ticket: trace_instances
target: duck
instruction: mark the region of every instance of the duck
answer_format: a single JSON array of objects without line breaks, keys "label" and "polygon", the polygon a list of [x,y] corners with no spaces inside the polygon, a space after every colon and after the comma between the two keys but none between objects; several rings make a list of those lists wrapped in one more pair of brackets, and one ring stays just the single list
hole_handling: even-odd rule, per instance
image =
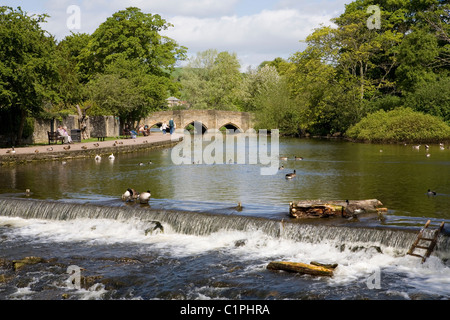
[{"label": "duck", "polygon": [[150,190],[147,190],[147,191],[140,194],[139,195],[139,202],[142,204],[148,204],[149,200],[150,200],[151,194]]},{"label": "duck", "polygon": [[47,147],[47,151],[51,151],[49,152],[53,151],[53,147],[49,147],[48,149]]},{"label": "duck", "polygon": [[301,157],[294,156],[295,160],[302,160],[305,158]]},{"label": "duck", "polygon": [[283,156],[284,157],[280,157],[280,160],[284,161],[288,160],[288,158]]},{"label": "duck", "polygon": [[346,205],[345,210],[346,214],[350,216],[350,218],[358,218],[358,215],[366,211],[364,210],[366,209],[361,208],[358,206],[354,204],[350,204],[348,199],[347,201],[346,199]]},{"label": "duck", "polygon": [[295,177],[296,177],[296,170],[294,170],[293,173],[289,173],[285,175],[286,179],[291,179]]},{"label": "duck", "polygon": [[132,189],[131,190],[131,199],[135,201],[138,199],[140,194],[136,190]]},{"label": "duck", "polygon": [[6,153],[8,153],[15,154],[16,152],[14,148],[14,145],[11,150],[6,151]]},{"label": "duck", "polygon": [[284,168],[284,166],[282,166],[278,168],[280,169],[278,170],[283,170]]},{"label": "duck", "polygon": [[99,147],[99,143],[95,143],[94,145],[95,147]]},{"label": "duck", "polygon": [[96,161],[100,161],[101,160],[101,156],[100,155],[96,155],[95,158]]},{"label": "duck", "polygon": [[412,147],[415,148],[413,149],[419,150],[421,145],[416,145]]},{"label": "duck", "polygon": [[428,188],[427,195],[432,196],[436,195],[436,192],[434,191],[432,191],[429,189]]},{"label": "duck", "polygon": [[81,147],[83,150],[87,150],[89,148],[87,146],[83,146]]},{"label": "duck", "polygon": [[64,147],[63,146],[64,150],[68,151],[66,150],[70,150],[71,146],[70,148],[70,145]]},{"label": "duck", "polygon": [[110,155],[109,155],[108,159],[111,160],[115,160],[115,156],[112,154]]}]

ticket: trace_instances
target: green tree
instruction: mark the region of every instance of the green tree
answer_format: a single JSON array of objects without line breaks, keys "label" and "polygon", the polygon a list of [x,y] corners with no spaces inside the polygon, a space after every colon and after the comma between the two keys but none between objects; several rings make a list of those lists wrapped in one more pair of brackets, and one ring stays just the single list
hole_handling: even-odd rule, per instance
[{"label": "green tree", "polygon": [[166,105],[165,101],[167,89],[170,85],[171,80],[164,77],[160,77],[149,72],[148,67],[139,60],[129,60],[119,56],[115,61],[108,65],[104,73],[98,74],[95,78],[91,80],[87,86],[89,95],[91,101],[97,104],[105,114],[111,114],[119,117],[122,124],[138,121],[146,116],[152,111],[163,109]]},{"label": "green tree", "polygon": [[211,49],[203,52],[199,52],[196,57],[192,58],[183,70],[181,75],[182,97],[190,103],[194,108],[201,109],[232,110],[242,110],[242,103],[245,93],[242,89],[242,76],[240,70],[240,65],[236,55],[225,52],[218,53],[217,50]]},{"label": "green tree", "polygon": [[82,102],[84,98],[82,78],[79,71],[78,65],[82,49],[88,45],[90,38],[89,34],[78,34],[72,33],[57,44],[57,65],[59,74],[61,80],[57,88],[62,104],[59,108],[67,109],[68,108]]},{"label": "green tree", "polygon": [[99,26],[92,35],[88,44],[82,51],[80,55],[80,62],[79,66],[86,81],[93,77],[98,73],[103,73],[108,65],[116,60],[118,55],[122,56],[127,59],[133,60],[137,59],[147,66],[150,73],[159,76],[163,76],[169,78],[171,73],[174,69],[176,62],[185,58],[186,48],[178,45],[173,39],[161,35],[161,32],[173,26],[158,15],[154,15],[142,12],[139,8],[131,7],[115,13]]},{"label": "green tree", "polygon": [[55,57],[56,45],[54,39],[41,28],[41,24],[45,22],[46,15],[29,15],[20,8],[14,9],[3,5],[0,9],[0,107],[2,114],[11,118],[8,122],[16,127],[6,129],[12,134],[12,142],[20,145],[27,116],[37,116],[43,109],[44,103],[50,103],[58,100],[55,88],[59,80]]}]

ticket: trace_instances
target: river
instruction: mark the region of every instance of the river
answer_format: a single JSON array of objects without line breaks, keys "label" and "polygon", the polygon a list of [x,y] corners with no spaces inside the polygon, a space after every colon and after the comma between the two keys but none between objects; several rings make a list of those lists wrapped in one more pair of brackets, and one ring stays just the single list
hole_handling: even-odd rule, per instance
[{"label": "river", "polygon": [[[280,138],[279,154],[289,158],[278,163],[285,168],[272,175],[261,175],[262,164],[239,163],[236,158],[217,164],[207,164],[202,161],[178,165],[174,163],[173,148],[116,155],[115,161],[84,159],[0,167],[0,258],[10,261],[30,256],[41,257],[46,261],[20,269],[18,275],[0,263],[0,273],[10,280],[0,283],[0,300],[114,299],[175,300],[231,299],[236,300],[360,300],[450,299],[450,243],[449,239],[450,205],[450,150],[435,145],[417,150],[410,145],[388,145],[358,144],[340,140]],[[380,220],[378,215],[369,215],[357,221],[338,220],[300,221],[288,218],[289,202],[309,199],[340,200],[379,199],[388,210]],[[434,227],[443,221],[447,223],[435,253],[422,265],[419,258],[405,254],[427,219]],[[267,263],[278,260],[304,262],[316,261],[339,264],[332,277],[316,277],[266,270]],[[152,196],[149,206],[122,202],[120,196],[129,187],[140,191],[151,190]],[[69,282],[68,266],[78,267],[85,282],[81,287]],[[295,170],[298,176],[291,180],[285,179],[285,174]],[[428,196],[427,189],[436,190],[436,195]]]}]

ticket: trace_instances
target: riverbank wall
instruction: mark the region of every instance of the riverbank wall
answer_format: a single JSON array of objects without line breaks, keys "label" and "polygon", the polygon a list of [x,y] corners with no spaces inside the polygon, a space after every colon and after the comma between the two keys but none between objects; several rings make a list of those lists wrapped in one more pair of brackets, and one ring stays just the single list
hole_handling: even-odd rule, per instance
[{"label": "riverbank wall", "polygon": [[156,133],[146,137],[138,137],[135,139],[123,139],[112,141],[104,141],[84,143],[66,144],[61,143],[50,145],[31,147],[15,148],[13,153],[11,148],[7,149],[0,149],[0,166],[25,164],[42,161],[65,161],[73,159],[91,158],[95,158],[96,155],[105,156],[112,154],[128,153],[161,148],[170,148],[176,145],[182,140],[182,136],[173,136]]}]

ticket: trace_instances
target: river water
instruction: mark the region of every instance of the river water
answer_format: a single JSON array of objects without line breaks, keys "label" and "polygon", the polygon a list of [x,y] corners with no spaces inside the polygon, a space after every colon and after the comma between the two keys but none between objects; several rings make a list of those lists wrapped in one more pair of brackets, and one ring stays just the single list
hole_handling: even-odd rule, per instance
[{"label": "river water", "polygon": [[[114,299],[177,300],[360,300],[450,299],[450,242],[449,238],[450,206],[450,150],[435,145],[417,150],[410,145],[385,145],[359,144],[337,140],[280,138],[279,153],[289,159],[278,163],[285,168],[272,175],[261,175],[262,164],[239,163],[236,159],[217,164],[198,162],[175,165],[173,148],[116,155],[115,161],[87,159],[0,167],[0,276],[7,280],[0,282],[0,300]],[[378,215],[362,215],[359,220],[336,219],[299,221],[288,217],[289,202],[309,199],[342,200],[379,199],[388,210],[381,219]],[[420,229],[428,219],[434,228],[443,221],[447,223],[434,252],[423,265],[420,259],[406,254]],[[272,261],[338,263],[333,277],[319,277],[267,270],[266,265]],[[123,202],[120,195],[129,187],[140,191],[151,190],[152,196],[149,206]],[[43,258],[42,262],[13,271],[9,262],[32,256]],[[82,284],[77,284],[69,270],[70,266],[77,268]],[[285,174],[294,170],[298,174],[293,180],[285,180]],[[428,188],[436,191],[436,196],[427,196]]]}]

